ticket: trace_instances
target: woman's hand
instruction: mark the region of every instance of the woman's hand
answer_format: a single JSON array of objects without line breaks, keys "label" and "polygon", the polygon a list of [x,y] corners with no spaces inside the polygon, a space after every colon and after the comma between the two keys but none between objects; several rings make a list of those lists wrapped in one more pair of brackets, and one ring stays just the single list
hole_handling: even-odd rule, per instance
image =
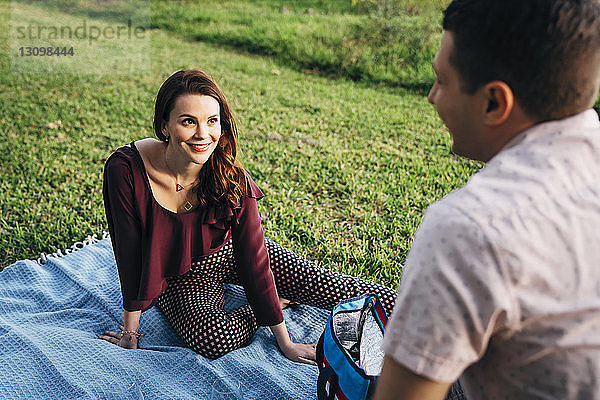
[{"label": "woman's hand", "polygon": [[316,352],[315,345],[295,343],[290,340],[285,323],[285,321],[283,321],[277,325],[269,326],[275,337],[279,348],[285,357],[295,362],[305,363],[307,364],[316,365]]},{"label": "woman's hand", "polygon": [[290,341],[288,344],[283,347],[283,349],[280,345],[280,348],[285,357],[293,361],[312,365],[316,365],[316,352],[315,345],[312,344],[294,343]]},{"label": "woman's hand", "polygon": [[[138,339],[135,335],[127,334],[122,334],[121,332],[105,331],[104,335],[100,335],[99,338],[107,341],[114,344],[127,349],[138,349]],[[119,326],[120,330],[124,330],[123,326]]]}]

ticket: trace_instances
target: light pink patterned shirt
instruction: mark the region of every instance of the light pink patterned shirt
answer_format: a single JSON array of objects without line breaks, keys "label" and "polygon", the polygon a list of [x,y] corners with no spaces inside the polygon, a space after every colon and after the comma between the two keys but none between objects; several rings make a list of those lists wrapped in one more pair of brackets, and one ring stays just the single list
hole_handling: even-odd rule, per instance
[{"label": "light pink patterned shirt", "polygon": [[386,354],[416,373],[437,381],[451,382],[460,377],[469,399],[600,399],[600,123],[593,109],[566,119],[539,124],[517,136],[463,187],[428,208],[414,240],[398,291],[398,299],[385,335],[384,348]]}]

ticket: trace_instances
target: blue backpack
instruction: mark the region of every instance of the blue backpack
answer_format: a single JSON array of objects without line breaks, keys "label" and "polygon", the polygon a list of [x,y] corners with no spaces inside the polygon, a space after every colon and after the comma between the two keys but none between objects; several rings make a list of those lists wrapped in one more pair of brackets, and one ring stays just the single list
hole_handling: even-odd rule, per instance
[{"label": "blue backpack", "polygon": [[316,355],[319,372],[317,387],[318,400],[365,400],[373,397],[377,377],[380,373],[383,361],[383,352],[381,345],[387,320],[387,314],[379,299],[373,294],[367,294],[344,300],[334,307],[317,345]]}]

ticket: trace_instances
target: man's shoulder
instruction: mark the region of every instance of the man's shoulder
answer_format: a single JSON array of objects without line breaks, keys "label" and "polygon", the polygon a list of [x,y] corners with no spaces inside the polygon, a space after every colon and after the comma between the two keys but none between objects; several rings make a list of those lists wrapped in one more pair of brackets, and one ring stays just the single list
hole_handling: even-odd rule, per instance
[{"label": "man's shoulder", "polygon": [[504,207],[499,199],[503,196],[501,186],[496,178],[487,176],[483,170],[472,176],[468,182],[463,186],[453,191],[428,207],[426,213],[430,219],[434,219],[443,224],[455,224],[461,222],[486,221],[498,215]]},{"label": "man's shoulder", "polygon": [[481,224],[481,218],[472,210],[465,209],[460,202],[461,198],[461,188],[446,197],[432,204],[425,210],[423,218],[415,237],[415,243],[430,243],[424,247],[444,248],[454,246],[450,243],[463,241],[474,242],[476,236],[478,242],[485,242],[485,232],[487,224]]},{"label": "man's shoulder", "polygon": [[466,185],[447,196],[443,201],[460,209],[467,214],[483,218],[500,218],[522,213],[526,214],[546,203],[565,204],[569,202],[568,198],[600,184],[600,130],[595,129],[578,131],[556,130],[545,131],[546,126],[542,125],[519,138],[517,143],[499,153],[478,172],[474,174]]}]

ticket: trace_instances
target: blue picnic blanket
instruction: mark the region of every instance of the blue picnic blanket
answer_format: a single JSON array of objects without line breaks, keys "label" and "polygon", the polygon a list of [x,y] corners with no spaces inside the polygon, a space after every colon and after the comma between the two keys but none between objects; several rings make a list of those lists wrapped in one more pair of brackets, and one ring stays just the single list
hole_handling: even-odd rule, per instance
[{"label": "blue picnic blanket", "polygon": [[[109,238],[103,238],[61,257],[48,257],[43,266],[39,261],[27,260],[17,262],[0,273],[0,399],[212,399],[211,388],[215,380],[229,387],[240,385],[244,399],[316,399],[317,367],[290,362],[277,350],[274,338],[268,328],[260,327],[250,345],[232,352],[216,360],[207,359],[186,348],[174,333],[160,311],[153,307],[142,314],[141,327],[145,334],[138,350],[126,350],[97,338],[105,330],[116,330],[123,321],[122,300],[116,266]],[[292,341],[315,343],[322,331],[329,313],[315,307],[301,306],[294,310],[283,310]],[[226,285],[226,308],[239,306],[246,301],[241,287]]]}]

